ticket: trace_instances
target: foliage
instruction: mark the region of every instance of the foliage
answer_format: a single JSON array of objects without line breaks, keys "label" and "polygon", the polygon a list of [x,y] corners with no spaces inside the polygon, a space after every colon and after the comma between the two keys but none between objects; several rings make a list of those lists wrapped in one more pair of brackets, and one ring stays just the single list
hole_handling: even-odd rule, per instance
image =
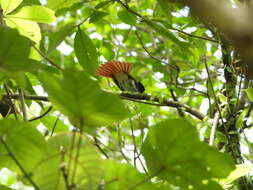
[{"label": "foliage", "polygon": [[[226,19],[214,20],[209,21],[190,1],[182,1],[152,0],[139,1],[133,0],[49,0],[45,1],[31,0],[0,0],[0,112],[2,116],[0,120],[0,189],[71,190],[77,189],[134,190],[204,190],[230,190],[253,189],[251,172],[252,166],[243,162],[252,162],[252,143],[250,137],[252,122],[251,116],[253,95],[250,80],[252,76],[246,69],[251,67],[245,57],[251,53],[241,54],[242,46],[238,47],[232,35],[219,22],[226,23]],[[95,76],[96,71],[100,64],[113,60],[124,61],[132,64],[131,76],[145,85],[145,94],[121,92],[111,79]],[[226,6],[241,9],[247,1],[228,1]],[[251,38],[241,38],[243,42],[247,39]]]}]

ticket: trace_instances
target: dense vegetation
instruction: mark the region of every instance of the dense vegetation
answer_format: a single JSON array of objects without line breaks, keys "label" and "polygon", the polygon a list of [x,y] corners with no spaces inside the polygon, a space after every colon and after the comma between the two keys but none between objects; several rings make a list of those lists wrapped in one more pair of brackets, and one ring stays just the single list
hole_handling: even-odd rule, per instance
[{"label": "dense vegetation", "polygon": [[[252,124],[253,92],[250,81],[253,77],[253,32],[251,0],[201,0],[197,1],[185,0],[49,0],[45,1],[33,0],[0,0],[0,112],[2,116],[0,122],[0,190],[18,189],[53,190],[177,190],[249,190],[253,189],[251,172],[252,150]],[[112,60],[124,61],[132,64],[131,75],[143,84],[146,89],[144,93],[121,92],[111,79],[96,76],[95,72],[100,64]]]}]

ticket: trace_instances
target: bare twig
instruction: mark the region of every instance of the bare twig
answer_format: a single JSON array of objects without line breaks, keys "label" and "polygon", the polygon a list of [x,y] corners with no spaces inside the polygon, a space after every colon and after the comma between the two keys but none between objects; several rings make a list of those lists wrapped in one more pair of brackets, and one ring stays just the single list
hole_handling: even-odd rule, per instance
[{"label": "bare twig", "polygon": [[214,39],[202,36],[198,36],[190,33],[185,32],[179,29],[173,28],[169,28],[172,30],[174,30],[178,32],[188,36],[191,37],[200,39],[210,41],[215,43],[219,43],[219,41]]},{"label": "bare twig", "polygon": [[19,95],[20,107],[21,113],[22,111],[23,119],[26,123],[28,120],[26,108],[24,96],[23,90],[19,88],[18,91],[19,91]]},{"label": "bare twig", "polygon": [[117,125],[118,137],[118,141],[119,151],[122,155],[126,162],[129,163],[129,160],[126,156],[122,150],[121,138],[120,127],[121,126]]},{"label": "bare twig", "polygon": [[135,33],[138,39],[141,44],[142,47],[149,56],[153,59],[157,61],[165,64],[174,69],[178,72],[179,72],[179,67],[175,65],[173,65],[165,61],[159,59],[152,55],[149,51],[145,46],[138,32],[136,31]]},{"label": "bare twig", "polygon": [[[115,93],[104,91],[107,93],[117,95],[122,99],[126,99],[132,101],[141,103],[146,104],[157,106],[165,106],[178,108],[180,107],[182,108],[187,112],[201,120],[203,120],[205,116],[201,113],[195,109],[183,103],[166,99],[155,96],[154,96],[147,94],[133,94],[124,92],[120,93]],[[26,96],[25,94],[24,98],[26,99],[37,100],[45,101],[49,101],[47,97],[43,96]],[[18,96],[14,94],[15,95],[11,95],[11,98],[16,99],[18,98]]]},{"label": "bare twig", "polygon": [[216,111],[213,123],[211,130],[210,138],[209,141],[209,145],[212,146],[214,145],[214,143],[216,131],[220,117],[219,113],[217,112]]},{"label": "bare twig", "polygon": [[64,150],[61,150],[61,160],[60,169],[62,173],[65,184],[67,190],[71,190],[72,189],[69,183],[68,176],[68,174],[66,170],[66,164],[64,160],[65,154]]},{"label": "bare twig", "polygon": [[50,106],[43,114],[37,117],[35,117],[31,119],[27,120],[30,122],[43,118],[45,116],[52,110],[53,106]]},{"label": "bare twig", "polygon": [[54,132],[58,122],[59,118],[58,116],[56,120],[55,120],[53,128],[50,136],[53,136]]},{"label": "bare twig", "polygon": [[103,155],[108,159],[109,159],[109,156],[107,154],[102,148],[99,144],[99,142],[97,138],[95,137],[94,136],[94,141],[95,143],[94,144]]},{"label": "bare twig", "polygon": [[124,93],[119,94],[120,98],[129,100],[142,103],[147,104],[158,106],[167,106],[171,107],[180,108],[201,120],[203,120],[205,116],[201,113],[195,109],[187,105],[180,102],[170,100],[163,98],[158,97],[149,95],[147,94],[136,94],[126,93],[122,92]]}]

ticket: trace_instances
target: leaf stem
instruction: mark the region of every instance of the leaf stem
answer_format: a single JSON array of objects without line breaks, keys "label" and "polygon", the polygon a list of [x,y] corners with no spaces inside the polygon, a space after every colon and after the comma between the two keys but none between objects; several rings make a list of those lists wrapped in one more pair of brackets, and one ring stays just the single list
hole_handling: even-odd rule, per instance
[{"label": "leaf stem", "polygon": [[1,142],[8,153],[9,155],[13,160],[25,176],[27,179],[35,189],[35,190],[39,190],[39,188],[31,178],[21,164],[15,156],[14,154],[6,143],[4,139],[3,138],[2,136],[1,139],[0,137]]}]

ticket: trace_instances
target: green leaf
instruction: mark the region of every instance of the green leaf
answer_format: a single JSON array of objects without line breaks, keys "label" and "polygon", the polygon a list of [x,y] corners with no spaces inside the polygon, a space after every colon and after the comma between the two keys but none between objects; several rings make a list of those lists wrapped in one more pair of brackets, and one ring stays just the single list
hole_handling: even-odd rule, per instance
[{"label": "green leaf", "polygon": [[56,18],[54,15],[54,11],[53,11],[50,9],[42,6],[38,6],[34,5],[35,6],[28,6],[22,7],[19,11],[14,14],[8,15],[7,18],[19,19],[28,20],[41,23],[49,23],[54,22]]},{"label": "green leaf", "polygon": [[[132,166],[132,165],[124,163],[120,163],[112,160],[105,160],[105,175],[104,180],[107,182],[111,181],[111,183],[105,183],[104,188],[104,190],[115,190],[124,189],[145,190],[172,190],[167,185],[166,188],[162,186],[161,187],[159,183],[151,183],[146,175],[141,173]],[[144,184],[138,184],[142,181],[144,181],[147,180]]]},{"label": "green leaf", "polygon": [[171,32],[162,25],[160,25],[160,24],[147,19],[145,19],[145,23],[146,23],[158,33],[163,36],[171,40],[180,47],[184,49],[185,50],[189,51],[189,44],[186,42],[184,42],[180,40]]},{"label": "green leaf", "polygon": [[0,42],[1,40],[0,47],[0,69],[3,71],[9,72],[13,72],[22,70],[26,70],[29,66],[29,62],[28,58],[30,50],[30,44],[28,39],[18,34],[16,30],[5,27],[0,27]]},{"label": "green leaf", "polygon": [[172,20],[171,19],[171,16],[172,18],[171,13],[170,7],[169,4],[170,3],[166,0],[158,0],[158,2],[161,7],[164,14],[167,18],[168,19]]},{"label": "green leaf", "polygon": [[[202,189],[211,190],[215,189],[219,190],[223,189],[211,178],[225,178],[234,168],[233,162],[228,155],[221,153],[207,145],[206,143],[199,141],[198,135],[195,127],[183,119],[171,119],[162,122],[151,128],[142,148],[142,154],[143,154],[148,167],[151,173],[154,173],[163,167],[163,171],[160,173],[159,177],[174,185],[184,188],[191,186],[195,189]],[[205,179],[209,183],[203,183]]]},{"label": "green leaf", "polygon": [[40,119],[43,124],[44,126],[45,124],[45,128],[46,126],[48,130],[50,131],[54,130],[52,129],[55,128],[54,131],[54,132],[69,131],[69,127],[62,122],[64,121],[62,121],[58,118],[54,116],[46,116],[48,117],[44,117]]},{"label": "green leaf", "polygon": [[108,1],[103,1],[99,3],[95,6],[96,11],[97,10],[103,7],[112,2],[114,1],[111,0],[106,0]]},{"label": "green leaf", "polygon": [[47,5],[46,6],[51,9],[54,10],[58,10],[64,8],[70,7],[75,3],[80,2],[80,0],[48,0],[47,3]]},{"label": "green leaf", "polygon": [[224,187],[222,188],[227,188],[231,186],[233,181],[234,181],[239,178],[246,175],[252,171],[253,165],[238,164],[240,165],[236,165],[236,169],[229,174],[229,176],[224,179],[219,180],[219,183]]},{"label": "green leaf", "polygon": [[19,6],[23,0],[0,0],[0,5],[3,10],[3,14],[6,15],[11,12]]},{"label": "green leaf", "polygon": [[38,164],[36,170],[35,168],[34,173],[33,179],[40,189],[47,190],[61,190],[66,189],[63,177],[63,173],[62,169],[64,168],[67,173],[68,171],[69,181],[73,175],[75,165],[76,163],[76,173],[75,177],[73,181],[76,185],[76,189],[92,189],[98,185],[102,177],[103,173],[101,156],[98,152],[95,146],[91,143],[87,137],[78,133],[60,133],[55,136],[50,138],[47,142],[47,150],[42,161]]},{"label": "green leaf", "polygon": [[7,17],[5,20],[7,26],[11,27],[12,28],[16,28],[19,32],[20,34],[25,36],[37,43],[39,43],[41,39],[40,27],[39,26],[37,23],[32,21],[15,18]]},{"label": "green leaf", "polygon": [[[0,138],[4,139],[5,142],[12,153],[22,166],[27,172],[32,172],[35,166],[40,160],[44,154],[45,150],[45,144],[44,137],[34,128],[27,123],[17,122],[19,121],[8,119],[0,120]],[[8,156],[8,153],[5,146],[0,142],[0,151],[2,155],[0,158],[0,168],[5,167],[17,170],[15,171],[20,171],[17,166],[12,157]]]},{"label": "green leaf", "polygon": [[122,22],[123,22],[130,25],[135,26],[137,21],[137,20],[136,16],[130,13],[125,9],[122,10],[118,12],[118,16]]},{"label": "green leaf", "polygon": [[253,102],[253,88],[248,88],[246,91],[248,97],[251,102]]},{"label": "green leaf", "polygon": [[79,28],[76,34],[74,42],[74,49],[75,53],[80,65],[83,67],[84,71],[85,71],[91,75],[95,75],[94,74],[98,66],[98,57],[96,48],[88,36]]},{"label": "green leaf", "polygon": [[6,186],[0,185],[0,190],[14,190]]},{"label": "green leaf", "polygon": [[40,77],[44,87],[48,94],[51,101],[55,105],[66,115],[67,115],[72,123],[80,127],[80,121],[86,126],[97,126],[106,125],[122,119],[128,114],[117,96],[112,95],[102,92],[96,82],[88,77],[85,73],[78,70],[72,68],[63,71],[63,79],[59,79],[47,73],[42,73]]},{"label": "green leaf", "polygon": [[50,53],[54,50],[55,50],[57,46],[61,44],[63,40],[65,40],[66,37],[70,35],[74,32],[74,29],[75,27],[73,23],[69,23],[67,24],[62,27],[51,36],[50,39],[48,50],[48,54]]},{"label": "green leaf", "polygon": [[90,16],[89,23],[96,23],[97,22],[107,15],[108,15],[108,13],[100,11],[96,11]]}]

